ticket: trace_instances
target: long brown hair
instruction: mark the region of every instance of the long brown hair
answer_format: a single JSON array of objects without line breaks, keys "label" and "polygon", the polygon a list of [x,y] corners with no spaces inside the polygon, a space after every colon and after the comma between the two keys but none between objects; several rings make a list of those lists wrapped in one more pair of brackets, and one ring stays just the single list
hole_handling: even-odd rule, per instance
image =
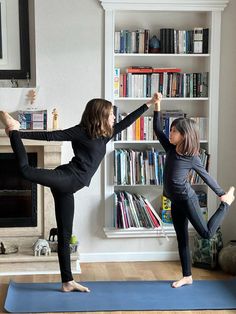
[{"label": "long brown hair", "polygon": [[111,102],[104,99],[99,98],[95,98],[95,99],[90,100],[87,104],[81,118],[80,124],[86,131],[89,136],[89,137],[94,138],[103,137],[101,136],[107,137],[111,137],[113,132],[113,128],[110,126],[108,121],[111,109],[112,109],[112,104]]},{"label": "long brown hair", "polygon": [[185,118],[177,118],[172,122],[171,127],[172,129],[173,125],[180,133],[183,137],[183,141],[178,145],[178,152],[183,155],[193,156],[199,154],[200,145],[199,136],[199,132],[198,127],[196,123],[193,119]]}]

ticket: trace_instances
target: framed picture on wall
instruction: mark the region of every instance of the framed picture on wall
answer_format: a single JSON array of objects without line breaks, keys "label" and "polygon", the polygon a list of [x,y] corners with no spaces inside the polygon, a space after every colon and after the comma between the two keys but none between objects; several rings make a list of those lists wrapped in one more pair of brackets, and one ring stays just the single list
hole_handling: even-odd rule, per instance
[{"label": "framed picture on wall", "polygon": [[25,79],[30,78],[30,55],[29,32],[29,23],[28,0],[0,0],[0,80]]}]

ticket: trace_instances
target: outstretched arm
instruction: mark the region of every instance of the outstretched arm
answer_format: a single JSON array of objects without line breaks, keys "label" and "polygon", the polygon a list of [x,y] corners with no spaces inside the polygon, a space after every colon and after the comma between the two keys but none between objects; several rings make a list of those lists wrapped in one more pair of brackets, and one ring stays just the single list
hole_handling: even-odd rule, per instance
[{"label": "outstretched arm", "polygon": [[20,134],[21,138],[28,139],[40,140],[51,141],[71,141],[79,138],[81,133],[81,127],[78,125],[75,126],[64,130],[48,131],[20,131]]},{"label": "outstretched arm", "polygon": [[131,113],[127,116],[121,121],[118,123],[114,125],[114,129],[113,136],[114,136],[118,133],[122,131],[128,127],[139,118],[142,114],[148,110],[151,105],[151,103],[148,103],[143,105]]},{"label": "outstretched arm", "polygon": [[156,135],[158,139],[163,147],[165,151],[168,151],[172,145],[170,144],[169,140],[166,135],[165,135],[161,126],[160,113],[160,109],[162,96],[161,93],[155,93],[151,101],[155,104],[154,110],[153,127]]},{"label": "outstretched arm", "polygon": [[225,194],[224,190],[222,189],[216,181],[216,180],[211,177],[204,167],[199,156],[195,156],[193,160],[193,168],[199,175],[208,186],[216,193],[219,197]]}]

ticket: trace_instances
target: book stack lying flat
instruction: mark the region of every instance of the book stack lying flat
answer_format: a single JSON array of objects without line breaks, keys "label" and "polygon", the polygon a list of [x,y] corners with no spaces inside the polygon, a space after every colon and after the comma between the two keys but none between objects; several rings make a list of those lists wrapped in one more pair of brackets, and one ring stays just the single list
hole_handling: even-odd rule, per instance
[{"label": "book stack lying flat", "polygon": [[25,130],[46,130],[47,128],[47,110],[39,110],[33,111],[30,110],[26,111],[19,111],[18,115],[18,119],[20,123],[20,129]]}]

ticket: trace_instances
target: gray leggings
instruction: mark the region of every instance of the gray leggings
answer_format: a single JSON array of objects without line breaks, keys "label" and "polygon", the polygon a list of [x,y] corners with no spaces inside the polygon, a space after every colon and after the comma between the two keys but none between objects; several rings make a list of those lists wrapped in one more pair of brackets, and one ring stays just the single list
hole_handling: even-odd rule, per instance
[{"label": "gray leggings", "polygon": [[176,201],[172,201],[171,206],[171,210],[173,222],[174,227],[176,232],[178,245],[179,254],[181,263],[183,276],[191,276],[191,261],[189,244],[188,225],[189,220],[193,226],[200,236],[206,239],[210,239],[215,233],[222,223],[226,214],[228,213],[229,206],[226,202],[221,202],[217,210],[212,216],[208,222],[205,221],[200,210],[200,207],[197,195],[195,194],[190,198],[186,200]]}]

